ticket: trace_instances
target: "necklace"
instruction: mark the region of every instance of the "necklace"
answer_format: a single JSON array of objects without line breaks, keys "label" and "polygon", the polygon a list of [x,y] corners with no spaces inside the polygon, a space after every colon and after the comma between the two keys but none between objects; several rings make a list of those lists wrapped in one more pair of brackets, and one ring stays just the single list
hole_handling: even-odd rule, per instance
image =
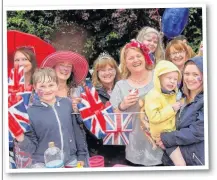
[{"label": "necklace", "polygon": [[131,78],[129,78],[130,80],[137,84],[143,84],[145,79],[146,79],[146,78],[139,80],[135,80]]}]

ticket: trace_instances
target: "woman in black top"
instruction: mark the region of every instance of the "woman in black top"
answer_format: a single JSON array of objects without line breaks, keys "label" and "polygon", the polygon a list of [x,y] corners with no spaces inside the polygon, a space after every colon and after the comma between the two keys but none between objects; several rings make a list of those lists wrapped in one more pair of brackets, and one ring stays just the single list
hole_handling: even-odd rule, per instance
[{"label": "woman in black top", "polygon": [[[119,70],[116,62],[109,54],[105,53],[101,53],[97,59],[95,60],[93,69],[92,80],[93,85],[96,89],[101,100],[104,104],[108,103],[112,91],[116,82],[121,79],[120,71]],[[111,167],[115,165],[116,164],[126,164],[125,159],[125,146],[113,145],[103,145],[103,141],[102,139],[98,139],[93,135],[89,132],[87,130],[87,140],[89,152],[90,156],[99,155],[105,156],[104,157],[105,163],[105,167]]]}]

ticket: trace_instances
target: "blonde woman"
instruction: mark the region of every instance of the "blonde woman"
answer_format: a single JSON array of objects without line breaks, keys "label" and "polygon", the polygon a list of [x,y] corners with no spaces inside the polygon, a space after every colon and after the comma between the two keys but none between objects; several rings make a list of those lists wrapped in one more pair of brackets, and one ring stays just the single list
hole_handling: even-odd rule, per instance
[{"label": "blonde woman", "polygon": [[[139,42],[135,40],[133,40],[126,44],[121,51],[121,56],[120,54],[121,62],[122,74],[124,79],[117,82],[112,92],[111,96],[110,101],[112,105],[117,111],[122,112],[136,112],[133,119],[133,130],[129,136],[129,143],[126,147],[125,151],[126,153],[125,157],[128,161],[128,164],[135,166],[150,166],[157,165],[161,164],[161,160],[163,152],[160,148],[153,150],[152,146],[142,130],[140,124],[140,120],[138,114],[136,113],[140,111],[139,98],[143,98],[153,87],[153,70],[154,65],[149,55],[149,50],[144,44]],[[135,89],[139,90],[137,92],[131,93]]]},{"label": "blonde woman", "polygon": [[144,43],[149,49],[151,54],[152,53],[154,56],[155,62],[156,64],[159,60],[164,59],[164,52],[162,42],[162,35],[155,29],[151,27],[145,26],[147,27],[143,27],[138,33],[136,40],[142,42],[140,43]]}]

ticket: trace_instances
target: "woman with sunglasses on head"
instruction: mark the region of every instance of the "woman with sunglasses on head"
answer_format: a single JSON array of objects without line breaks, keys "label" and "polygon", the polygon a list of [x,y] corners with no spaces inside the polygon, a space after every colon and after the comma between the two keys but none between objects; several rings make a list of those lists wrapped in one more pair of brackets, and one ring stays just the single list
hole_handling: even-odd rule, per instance
[{"label": "woman with sunglasses on head", "polygon": [[31,89],[32,80],[32,76],[37,66],[37,64],[36,57],[34,52],[34,48],[32,47],[24,46],[26,47],[21,47],[17,48],[17,49],[14,54],[14,66],[23,66],[24,68],[24,75],[25,83],[24,88],[27,89]]},{"label": "woman with sunglasses on head", "polygon": [[[16,66],[23,66],[24,76],[25,82],[24,87],[24,91],[32,91],[32,76],[37,66],[36,56],[33,47],[25,46],[21,47],[18,47],[14,53],[14,58],[13,60],[14,64],[14,68]],[[11,133],[9,133],[9,156],[10,168],[16,168],[16,165],[14,157],[14,138],[13,138]],[[29,104],[29,98],[23,98],[23,99],[24,104],[27,108]],[[24,129],[27,127],[23,127]]]}]

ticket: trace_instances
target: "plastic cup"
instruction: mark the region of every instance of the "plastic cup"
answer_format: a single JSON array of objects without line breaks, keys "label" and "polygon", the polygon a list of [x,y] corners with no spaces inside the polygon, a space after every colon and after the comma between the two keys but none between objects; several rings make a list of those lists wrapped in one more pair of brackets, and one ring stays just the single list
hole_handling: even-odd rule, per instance
[{"label": "plastic cup", "polygon": [[89,161],[90,167],[104,167],[104,157],[99,155],[91,157],[90,156]]}]

